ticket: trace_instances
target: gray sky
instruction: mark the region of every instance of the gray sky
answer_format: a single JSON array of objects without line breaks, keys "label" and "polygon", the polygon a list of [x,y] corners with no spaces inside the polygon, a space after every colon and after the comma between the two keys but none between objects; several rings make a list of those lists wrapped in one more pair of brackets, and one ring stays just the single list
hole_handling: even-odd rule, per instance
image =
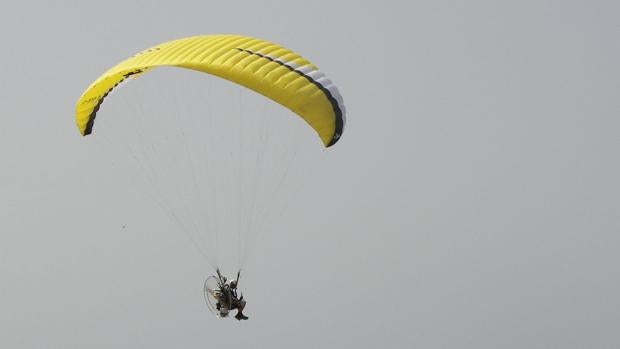
[{"label": "gray sky", "polygon": [[[225,345],[248,348],[315,348],[319,347],[392,348],[611,348],[620,346],[620,275],[620,184],[619,8],[614,1],[430,1],[358,3],[275,1],[75,2],[19,2],[0,4],[0,161],[0,348],[207,348]],[[200,257],[155,206],[103,160],[93,159],[93,149],[74,127],[74,103],[85,87],[104,70],[139,50],[170,39],[208,33],[241,33],[277,42],[311,59],[337,83],[347,106],[348,124],[342,141],[318,161],[328,170],[312,172],[313,180],[296,189],[297,200],[275,228],[259,237],[245,283],[250,321],[220,320],[210,316],[201,297],[202,280],[209,271]]]}]

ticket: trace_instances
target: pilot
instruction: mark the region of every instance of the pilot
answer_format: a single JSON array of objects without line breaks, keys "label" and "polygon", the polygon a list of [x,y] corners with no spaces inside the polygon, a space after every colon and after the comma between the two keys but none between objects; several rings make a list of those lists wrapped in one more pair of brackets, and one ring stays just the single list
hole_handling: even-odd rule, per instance
[{"label": "pilot", "polygon": [[224,282],[220,290],[221,295],[218,298],[218,302],[216,303],[216,307],[219,312],[221,317],[227,317],[230,311],[231,310],[236,309],[238,313],[234,316],[238,320],[246,320],[249,318],[243,314],[243,309],[245,308],[246,302],[243,298],[243,294],[239,297],[237,293],[237,288],[238,282],[234,280],[227,282],[225,277],[221,276],[221,280]]}]

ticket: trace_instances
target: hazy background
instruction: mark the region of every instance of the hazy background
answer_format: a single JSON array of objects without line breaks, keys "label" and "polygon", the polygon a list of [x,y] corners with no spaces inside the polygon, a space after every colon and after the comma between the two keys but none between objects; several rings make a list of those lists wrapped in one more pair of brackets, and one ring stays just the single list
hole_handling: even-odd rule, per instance
[{"label": "hazy background", "polygon": [[[0,324],[0,348],[282,348],[615,348],[620,346],[620,277],[618,273],[620,236],[620,118],[620,33],[618,1],[432,1],[388,2],[206,1],[4,2],[0,5]],[[300,52],[324,70],[340,87],[348,112],[348,126],[340,143],[325,158],[326,171],[313,173],[316,179],[299,189],[303,202],[285,215],[277,229],[261,236],[245,284],[251,321],[220,320],[210,316],[200,293],[207,267],[186,241],[175,234],[165,216],[109,167],[86,159],[94,154],[74,126],[74,102],[92,79],[117,62],[142,49],[170,39],[206,33],[240,33],[268,39]]]}]

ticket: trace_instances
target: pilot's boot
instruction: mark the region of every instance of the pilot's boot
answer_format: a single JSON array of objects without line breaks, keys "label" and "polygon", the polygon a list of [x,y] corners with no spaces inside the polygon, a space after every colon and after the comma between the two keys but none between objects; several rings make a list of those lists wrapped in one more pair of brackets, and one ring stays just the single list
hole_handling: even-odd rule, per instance
[{"label": "pilot's boot", "polygon": [[247,320],[248,318],[247,316],[243,315],[241,311],[238,311],[236,315],[235,316],[236,319],[240,321],[243,320]]}]

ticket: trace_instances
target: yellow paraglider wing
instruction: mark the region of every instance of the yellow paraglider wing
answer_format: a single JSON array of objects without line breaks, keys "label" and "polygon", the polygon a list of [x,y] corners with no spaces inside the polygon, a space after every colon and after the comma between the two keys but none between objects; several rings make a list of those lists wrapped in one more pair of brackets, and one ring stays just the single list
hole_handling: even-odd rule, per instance
[{"label": "yellow paraglider wing", "polygon": [[345,122],[345,110],[342,98],[336,86],[310,62],[292,51],[264,40],[238,35],[209,35],[185,38],[164,43],[139,53],[118,64],[103,74],[88,87],[76,103],[76,122],[81,135],[87,135],[92,132],[97,112],[105,98],[115,87],[126,79],[140,75],[153,68],[161,66],[172,66],[190,69],[214,75],[242,85],[263,95],[290,109],[304,119],[318,134],[325,146],[330,146],[336,143],[342,134]]}]

